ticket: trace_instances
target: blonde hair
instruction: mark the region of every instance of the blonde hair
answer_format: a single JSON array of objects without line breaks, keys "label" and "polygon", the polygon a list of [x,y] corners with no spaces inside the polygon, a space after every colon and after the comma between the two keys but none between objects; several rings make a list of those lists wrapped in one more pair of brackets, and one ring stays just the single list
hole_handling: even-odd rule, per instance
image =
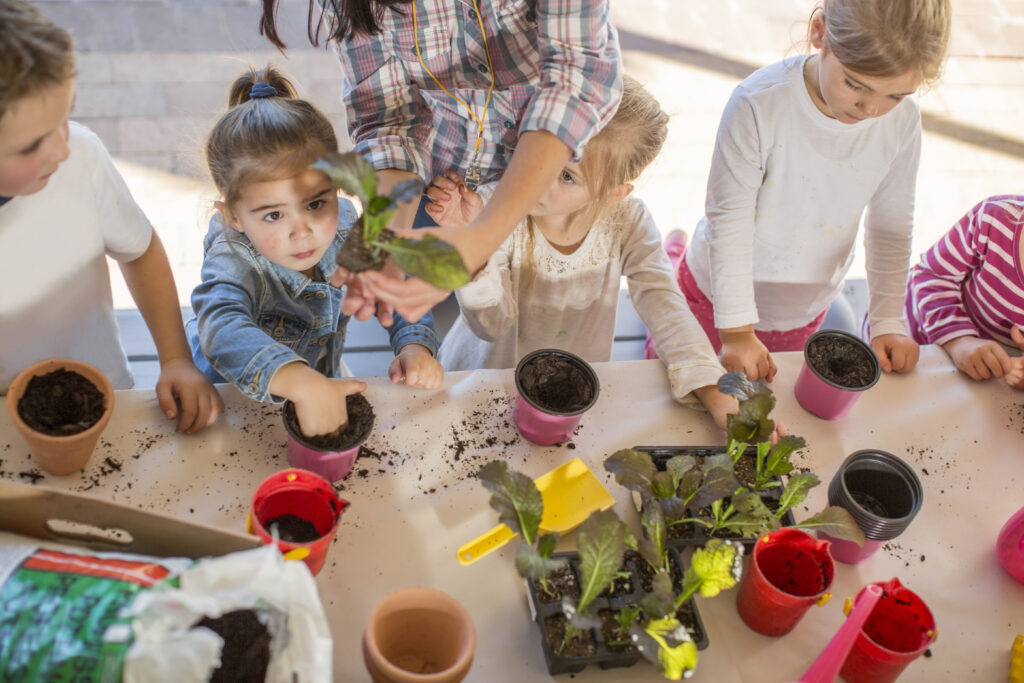
[{"label": "blonde hair", "polygon": [[[298,175],[319,157],[338,148],[336,135],[328,119],[310,103],[298,98],[290,81],[271,65],[262,70],[251,69],[237,78],[230,88],[228,99],[229,109],[215,124],[206,141],[206,160],[213,181],[228,206],[238,200],[244,186],[253,182],[286,178]],[[253,97],[253,86],[258,83],[272,87],[276,94]]]},{"label": "blonde hair", "polygon": [[809,28],[819,13],[823,16],[825,32],[823,49],[830,49],[840,63],[851,70],[868,76],[887,77],[897,76],[915,70],[924,85],[934,84],[939,78],[949,42],[952,9],[949,0],[824,0],[812,12]]},{"label": "blonde hair", "polygon": [[51,87],[61,85],[75,76],[75,64],[72,39],[68,32],[51,21],[36,7],[26,0],[0,0],[0,118],[16,101]]}]

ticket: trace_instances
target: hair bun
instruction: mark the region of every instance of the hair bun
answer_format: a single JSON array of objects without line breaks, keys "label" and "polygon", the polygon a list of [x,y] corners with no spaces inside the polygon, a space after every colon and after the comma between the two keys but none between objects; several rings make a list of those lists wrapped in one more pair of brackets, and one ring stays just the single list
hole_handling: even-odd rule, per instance
[{"label": "hair bun", "polygon": [[249,99],[256,99],[274,97],[279,94],[277,89],[268,83],[263,81],[257,81],[252,86],[249,92]]}]

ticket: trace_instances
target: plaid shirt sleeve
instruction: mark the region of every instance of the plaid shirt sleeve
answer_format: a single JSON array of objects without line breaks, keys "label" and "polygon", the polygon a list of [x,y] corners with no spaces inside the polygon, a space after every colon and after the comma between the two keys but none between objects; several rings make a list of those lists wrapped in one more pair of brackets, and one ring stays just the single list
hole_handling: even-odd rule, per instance
[{"label": "plaid shirt sleeve", "polygon": [[538,19],[539,87],[520,123],[520,133],[532,130],[547,130],[566,143],[572,151],[574,160],[578,161],[585,145],[614,115],[622,96],[621,56],[616,32],[609,22],[609,2],[580,2],[576,0],[539,0],[537,9]]}]

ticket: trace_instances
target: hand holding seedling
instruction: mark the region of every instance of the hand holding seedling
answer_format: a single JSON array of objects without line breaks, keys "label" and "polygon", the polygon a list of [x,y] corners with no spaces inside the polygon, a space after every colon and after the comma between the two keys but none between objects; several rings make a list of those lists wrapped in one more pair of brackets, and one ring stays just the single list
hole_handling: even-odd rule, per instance
[{"label": "hand holding seedling", "polygon": [[483,200],[479,194],[469,189],[459,174],[452,169],[444,174],[434,179],[426,192],[427,196],[432,202],[425,207],[426,212],[442,227],[465,227],[474,221],[483,210]]},{"label": "hand holding seedling", "polygon": [[731,372],[736,371],[743,372],[750,381],[762,379],[771,382],[778,370],[766,346],[756,337],[752,324],[738,328],[722,329],[718,331],[722,342],[721,361],[726,370]]},{"label": "hand holding seedling", "polygon": [[1010,358],[1003,347],[997,342],[990,340],[984,340],[974,335],[965,335],[946,342],[942,346],[958,368],[976,380],[983,380],[991,378],[1001,378],[1008,374],[1012,369]]},{"label": "hand holding seedling", "polygon": [[411,343],[404,346],[389,367],[388,376],[394,384],[403,383],[410,387],[431,390],[439,388],[443,381],[443,368],[427,348],[419,344]]},{"label": "hand holding seedling", "polygon": [[883,371],[888,372],[906,373],[911,371],[916,365],[919,355],[919,346],[913,339],[906,335],[900,334],[885,334],[872,338],[871,345],[877,356]]}]

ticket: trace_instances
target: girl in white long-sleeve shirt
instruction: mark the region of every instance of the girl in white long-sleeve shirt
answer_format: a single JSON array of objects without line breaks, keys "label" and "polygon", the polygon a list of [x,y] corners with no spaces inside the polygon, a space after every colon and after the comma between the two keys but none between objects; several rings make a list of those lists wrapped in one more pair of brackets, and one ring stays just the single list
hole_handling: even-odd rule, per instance
[{"label": "girl in white long-sleeve shirt", "polygon": [[736,88],[726,106],[718,132],[707,189],[706,212],[676,269],[679,284],[727,369],[745,371],[750,379],[775,376],[770,351],[801,350],[806,339],[819,327],[831,302],[839,293],[852,260],[860,224],[864,220],[871,342],[885,371],[909,372],[917,362],[918,346],[904,331],[903,297],[909,264],[916,178],[920,153],[920,111],[909,95],[938,76],[949,36],[950,0],[827,0],[811,15],[808,40],[818,52],[791,58],[756,71]]},{"label": "girl in white long-sleeve shirt", "polygon": [[[738,410],[734,399],[719,392],[715,383],[724,372],[703,331],[691,313],[677,285],[653,219],[642,202],[627,197],[633,188],[630,184],[655,157],[665,141],[667,118],[656,100],[634,80],[626,77],[623,100],[612,121],[586,146],[581,162],[569,162],[560,176],[469,285],[456,291],[462,313],[443,341],[438,357],[447,371],[513,367],[524,354],[540,348],[561,348],[592,362],[610,361],[621,278],[625,275],[633,305],[653,335],[659,354],[666,364],[672,395],[684,404],[692,393],[706,406],[717,424],[724,428],[727,413]],[[426,210],[443,226],[468,224],[483,207],[483,197],[468,190],[457,174],[450,173],[434,180],[427,194],[433,202]]]}]

